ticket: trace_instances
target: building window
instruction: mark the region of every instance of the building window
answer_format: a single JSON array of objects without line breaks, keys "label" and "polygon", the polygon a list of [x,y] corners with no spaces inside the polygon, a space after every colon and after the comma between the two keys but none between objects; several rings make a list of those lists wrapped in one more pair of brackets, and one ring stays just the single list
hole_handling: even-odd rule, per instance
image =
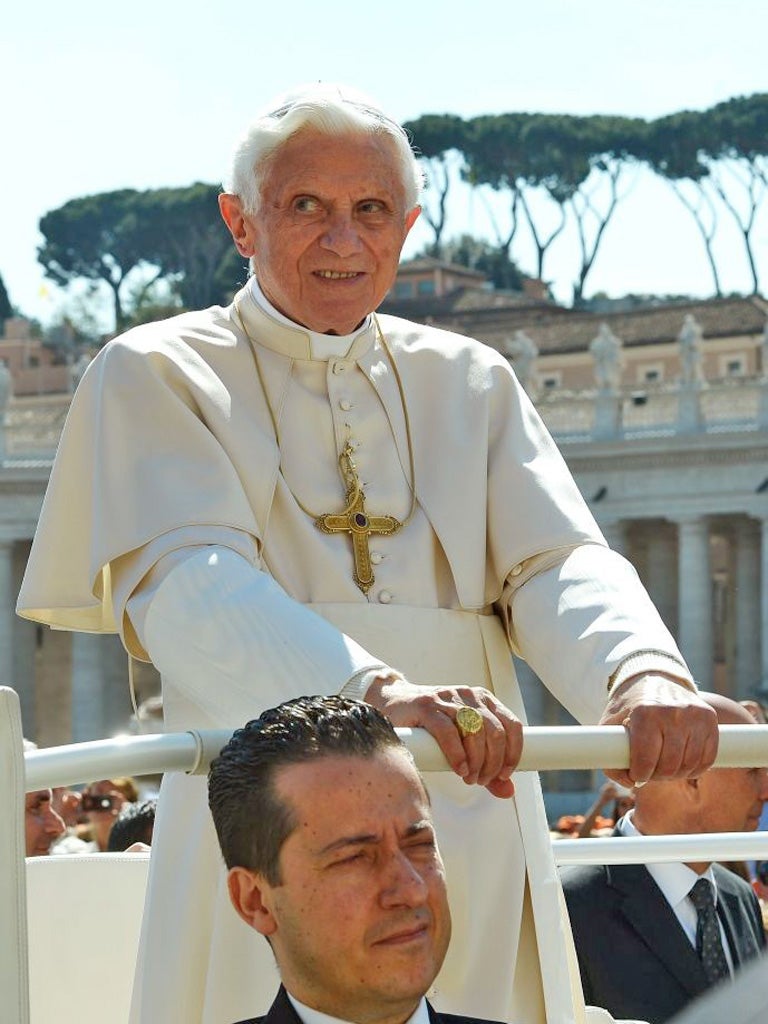
[{"label": "building window", "polygon": [[562,374],[559,372],[551,372],[546,374],[540,375],[540,387],[544,390],[553,390],[561,386],[562,382]]},{"label": "building window", "polygon": [[410,298],[413,294],[413,284],[409,281],[401,281],[397,280],[395,284],[395,296],[398,298]]},{"label": "building window", "polygon": [[746,375],[746,357],[742,354],[733,355],[733,354],[720,356],[720,377],[739,377]]},{"label": "building window", "polygon": [[637,381],[642,384],[653,383],[660,383],[664,378],[664,369],[663,364],[643,364],[638,367],[637,374]]},{"label": "building window", "polygon": [[417,290],[419,295],[433,295],[435,292],[435,282],[433,278],[420,280],[417,285]]}]

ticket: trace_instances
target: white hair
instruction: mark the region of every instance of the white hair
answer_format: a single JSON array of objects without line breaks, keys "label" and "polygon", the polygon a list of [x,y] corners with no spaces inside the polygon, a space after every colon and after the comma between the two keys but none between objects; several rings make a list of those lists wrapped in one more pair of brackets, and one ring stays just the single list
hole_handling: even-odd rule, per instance
[{"label": "white hair", "polygon": [[337,84],[317,83],[287,93],[276,99],[251,125],[236,147],[228,174],[223,181],[225,189],[239,197],[247,214],[254,215],[259,209],[261,198],[261,188],[270,160],[278,149],[300,130],[310,128],[325,135],[376,134],[392,139],[399,162],[407,210],[416,207],[424,178],[404,129],[380,110],[375,103],[357,91]]}]

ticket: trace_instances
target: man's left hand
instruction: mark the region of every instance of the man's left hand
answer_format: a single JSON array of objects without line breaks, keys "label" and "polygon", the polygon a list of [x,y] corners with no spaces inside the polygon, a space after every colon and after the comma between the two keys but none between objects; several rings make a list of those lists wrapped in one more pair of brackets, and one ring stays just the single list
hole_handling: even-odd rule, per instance
[{"label": "man's left hand", "polygon": [[624,681],[613,691],[600,721],[600,725],[623,725],[628,730],[630,745],[630,764],[627,770],[607,769],[605,774],[625,787],[641,786],[648,781],[698,777],[711,767],[717,753],[719,736],[717,718],[713,709],[696,693],[664,676],[647,674]]}]

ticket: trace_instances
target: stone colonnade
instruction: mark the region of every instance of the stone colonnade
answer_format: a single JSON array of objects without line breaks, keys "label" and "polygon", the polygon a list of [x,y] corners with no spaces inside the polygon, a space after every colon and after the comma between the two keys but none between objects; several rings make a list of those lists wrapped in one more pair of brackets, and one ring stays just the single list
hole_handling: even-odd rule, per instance
[{"label": "stone colonnade", "polygon": [[742,699],[764,688],[768,695],[768,645],[761,640],[768,635],[768,518],[756,519],[744,515],[718,516],[687,514],[652,520],[619,520],[601,524],[608,543],[632,560],[700,685]]},{"label": "stone colonnade", "polygon": [[[768,701],[768,645],[760,639],[768,636],[768,520],[739,515],[713,516],[691,514],[653,519],[614,519],[599,523],[610,546],[632,561],[668,628],[672,631],[700,686],[740,699],[760,693]],[[585,795],[599,786],[599,772],[543,772],[543,785],[555,814],[583,811]],[[564,724],[573,721],[538,681],[527,666],[518,662],[518,675],[531,724]]]},{"label": "stone colonnade", "polygon": [[[648,520],[634,519],[606,521],[600,524],[609,544],[633,562],[701,686],[742,699],[763,688],[768,696],[768,646],[760,639],[768,636],[768,518],[758,519],[742,515],[711,517],[701,514]],[[0,681],[19,690],[26,733],[45,744],[97,738],[125,729],[131,713],[127,681],[127,659],[118,638],[53,631],[16,618],[14,607],[28,551],[28,542],[0,540]],[[520,675],[532,723],[556,721],[557,711],[523,667]],[[149,692],[156,680],[146,681]]]},{"label": "stone colonnade", "polygon": [[19,694],[25,735],[44,746],[109,737],[128,728],[132,712],[127,679],[127,658],[118,637],[75,633],[53,630],[19,618],[15,615],[15,604],[29,550],[29,541],[0,540],[0,684],[12,686]]}]

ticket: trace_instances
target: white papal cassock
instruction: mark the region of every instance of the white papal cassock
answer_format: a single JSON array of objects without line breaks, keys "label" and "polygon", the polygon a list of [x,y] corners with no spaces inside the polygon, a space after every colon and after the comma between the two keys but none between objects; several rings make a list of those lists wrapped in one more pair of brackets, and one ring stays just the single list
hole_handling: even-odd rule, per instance
[{"label": "white papal cassock", "polygon": [[[120,632],[132,655],[153,659],[162,673],[166,729],[237,727],[266,707],[301,693],[338,693],[352,673],[384,663],[419,683],[486,685],[523,718],[509,647],[525,657],[560,701],[583,723],[596,722],[604,707],[608,680],[653,667],[690,680],[679,653],[629,565],[607,548],[567,469],[505,360],[492,349],[462,337],[382,315],[380,323],[402,379],[408,426],[393,369],[370,318],[348,339],[309,334],[271,309],[253,281],[236,298],[262,372],[233,307],[213,309],[138,328],[106,346],[83,377],[65,428],[19,601],[19,614],[63,628]],[[427,776],[449,882],[455,936],[433,998],[438,1008],[492,1019],[563,1024],[583,1018],[538,779],[533,773],[518,774],[515,801],[500,801],[446,773]],[[242,923],[228,904],[225,877],[206,803],[204,779],[173,775],[163,782],[133,1012],[136,1024],[222,1024],[266,1011],[278,982],[265,941]],[[376,581],[366,596],[354,583],[351,545],[346,535],[324,535],[307,514],[340,511],[344,503],[337,453],[350,440],[370,515],[407,517],[410,506],[410,446],[415,470],[416,510],[400,533],[371,539]],[[279,447],[263,386],[277,420]]]}]

